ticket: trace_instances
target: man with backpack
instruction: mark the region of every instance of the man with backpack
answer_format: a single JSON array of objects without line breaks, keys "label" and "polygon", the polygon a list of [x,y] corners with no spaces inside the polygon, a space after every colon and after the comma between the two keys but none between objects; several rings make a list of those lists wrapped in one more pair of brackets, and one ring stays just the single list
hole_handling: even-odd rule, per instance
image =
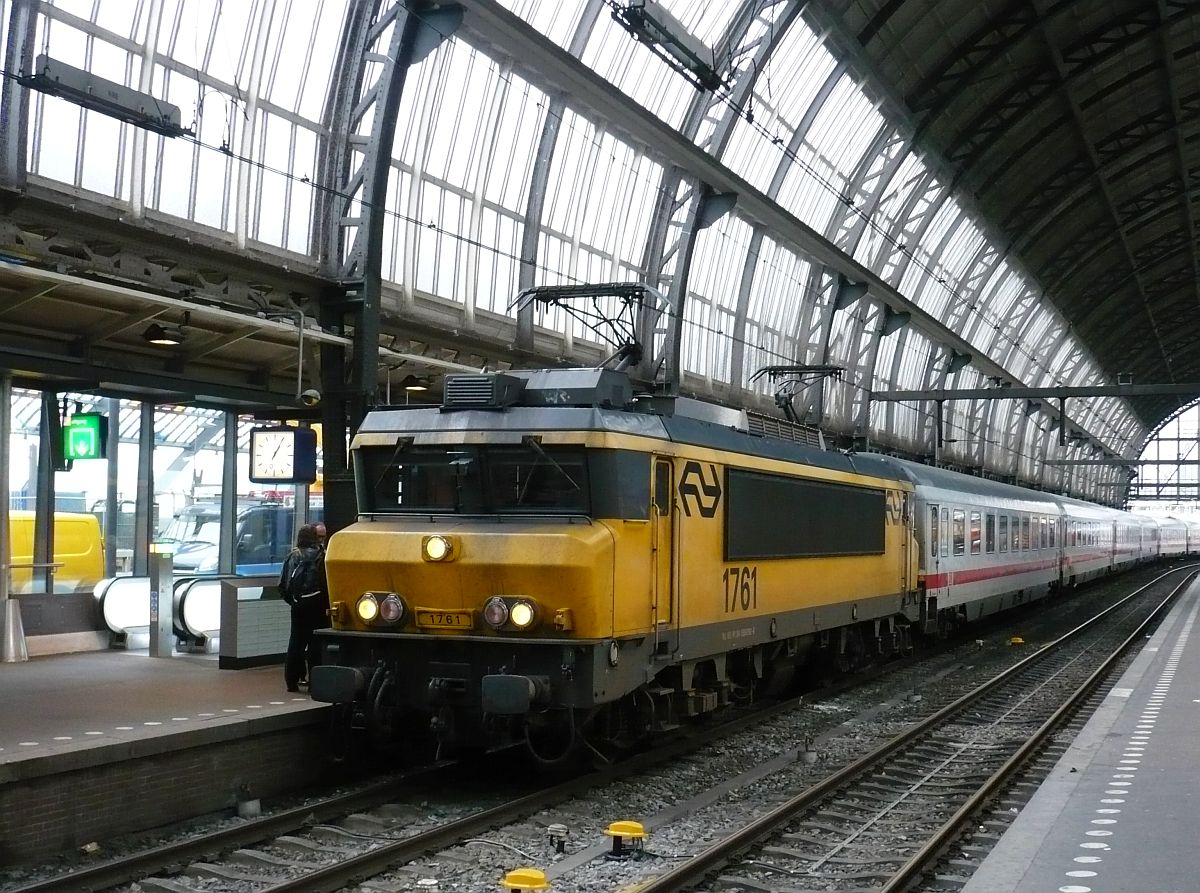
[{"label": "man with backpack", "polygon": [[297,533],[296,548],[289,554],[282,567],[279,585],[279,593],[291,607],[291,628],[284,670],[286,687],[289,692],[298,692],[300,683],[307,680],[309,668],[318,661],[314,630],[326,625],[329,606],[324,547],[325,529],[323,523],[303,525]]}]

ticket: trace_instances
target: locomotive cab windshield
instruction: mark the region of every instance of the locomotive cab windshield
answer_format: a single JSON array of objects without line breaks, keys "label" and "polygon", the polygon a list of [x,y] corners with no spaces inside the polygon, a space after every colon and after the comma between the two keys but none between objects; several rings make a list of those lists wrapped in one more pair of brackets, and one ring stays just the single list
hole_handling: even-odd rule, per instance
[{"label": "locomotive cab windshield", "polygon": [[469,515],[526,514],[590,515],[590,500],[587,455],[582,446],[544,446],[528,435],[518,444],[497,444],[438,446],[410,446],[401,450],[377,445],[356,450],[357,476],[361,489],[359,500],[363,515],[412,514],[465,514]]}]

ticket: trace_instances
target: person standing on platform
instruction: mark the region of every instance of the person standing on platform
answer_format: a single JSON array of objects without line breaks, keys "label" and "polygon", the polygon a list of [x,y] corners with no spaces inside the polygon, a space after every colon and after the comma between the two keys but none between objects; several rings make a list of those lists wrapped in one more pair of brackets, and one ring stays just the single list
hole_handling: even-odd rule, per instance
[{"label": "person standing on platform", "polygon": [[280,594],[291,607],[291,628],[284,669],[285,684],[288,691],[297,692],[301,682],[307,682],[309,668],[317,661],[314,630],[326,624],[329,604],[325,567],[324,536],[324,524],[306,524],[297,532],[296,547],[289,555],[282,566],[279,585]]}]

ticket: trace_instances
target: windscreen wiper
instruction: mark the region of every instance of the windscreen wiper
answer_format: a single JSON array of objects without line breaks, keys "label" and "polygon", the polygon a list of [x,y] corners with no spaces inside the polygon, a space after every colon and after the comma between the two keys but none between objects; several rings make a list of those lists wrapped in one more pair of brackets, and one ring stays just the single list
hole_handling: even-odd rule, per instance
[{"label": "windscreen wiper", "polygon": [[553,466],[572,486],[577,491],[581,490],[580,486],[560,464],[544,450],[536,438],[530,435],[525,435],[522,439],[523,445],[532,447],[539,455]]}]

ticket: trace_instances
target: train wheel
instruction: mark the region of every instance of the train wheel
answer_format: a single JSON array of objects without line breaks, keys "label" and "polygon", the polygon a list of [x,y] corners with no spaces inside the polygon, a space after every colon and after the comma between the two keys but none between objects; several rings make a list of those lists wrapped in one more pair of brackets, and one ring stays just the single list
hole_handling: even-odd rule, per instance
[{"label": "train wheel", "polygon": [[638,748],[647,740],[653,721],[654,703],[647,693],[638,690],[613,703],[607,705],[593,716],[584,729],[584,735],[590,746],[603,752],[606,756],[610,751],[617,755],[627,754]]}]

